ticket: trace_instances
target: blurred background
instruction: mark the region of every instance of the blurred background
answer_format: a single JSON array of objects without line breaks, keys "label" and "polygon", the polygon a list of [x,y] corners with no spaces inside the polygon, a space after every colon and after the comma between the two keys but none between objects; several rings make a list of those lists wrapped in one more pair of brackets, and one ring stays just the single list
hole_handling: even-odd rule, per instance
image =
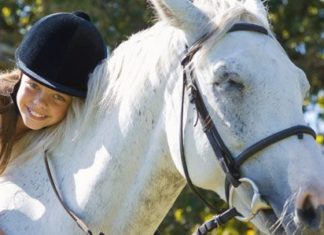
[{"label": "blurred background", "polygon": [[[0,0],[0,72],[14,68],[14,53],[23,36],[34,22],[43,16],[54,12],[82,10],[88,13],[97,27],[98,27],[111,51],[130,35],[146,28],[154,23],[154,17],[145,0]],[[306,121],[318,132],[318,143],[324,145],[324,92],[320,89],[324,89],[324,0],[268,0],[269,15],[277,38],[295,64],[304,70],[311,84],[311,91],[308,99],[306,99],[304,108]],[[212,217],[213,213],[198,200],[186,187],[159,228],[162,235],[182,235],[191,234],[199,224]],[[245,224],[232,219],[226,226],[209,234],[213,235],[220,234],[227,235],[258,234],[251,224]],[[221,209],[227,207],[215,193],[205,192],[206,197]]]}]

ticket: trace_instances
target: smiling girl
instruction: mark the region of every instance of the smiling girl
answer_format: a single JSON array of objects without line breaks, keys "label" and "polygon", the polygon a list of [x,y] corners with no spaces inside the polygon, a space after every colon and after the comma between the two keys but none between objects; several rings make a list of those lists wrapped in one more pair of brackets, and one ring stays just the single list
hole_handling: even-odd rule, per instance
[{"label": "smiling girl", "polygon": [[16,62],[18,69],[8,73],[0,75],[0,163],[0,175],[3,174],[13,158],[13,151],[18,144],[21,152],[25,151],[23,147],[39,146],[46,141],[48,146],[52,139],[58,140],[57,132],[61,134],[66,126],[59,127],[62,120],[73,117],[83,104],[87,94],[87,85],[92,72],[107,56],[106,46],[99,32],[90,21],[89,16],[83,12],[76,12],[72,13],[57,13],[49,15],[36,22],[21,43],[16,52]]},{"label": "smiling girl", "polygon": [[65,116],[70,105],[72,101],[72,97],[71,96],[46,87],[37,82],[26,75],[22,74],[21,83],[16,97],[17,101],[17,105],[20,115],[18,118],[16,134],[20,135],[22,133],[29,130],[38,130],[48,126],[54,125],[60,122]]}]

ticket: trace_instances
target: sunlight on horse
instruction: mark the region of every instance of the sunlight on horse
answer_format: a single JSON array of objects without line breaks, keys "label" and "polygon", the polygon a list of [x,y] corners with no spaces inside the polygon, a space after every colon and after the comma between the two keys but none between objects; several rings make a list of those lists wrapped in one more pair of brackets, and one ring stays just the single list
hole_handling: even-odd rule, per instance
[{"label": "sunlight on horse", "polygon": [[[97,68],[94,73],[84,113],[75,120],[67,118],[59,144],[50,144],[41,138],[38,145],[30,147],[29,151],[17,157],[0,181],[0,227],[7,235],[34,234],[59,234],[66,235],[83,233],[61,206],[50,185],[43,161],[44,151],[48,150],[52,171],[59,190],[68,207],[86,222],[95,235],[102,231],[106,234],[131,235],[152,235],[157,228],[186,184],[180,157],[179,140],[180,110],[182,86],[182,68],[180,62],[187,48],[206,33],[213,32],[194,57],[191,63],[206,106],[223,140],[234,156],[258,141],[281,130],[297,125],[305,125],[302,112],[302,102],[310,86],[303,72],[292,63],[274,37],[255,32],[242,31],[227,32],[236,22],[247,22],[259,25],[271,32],[267,18],[267,13],[262,3],[256,0],[197,0],[193,2],[186,0],[150,0],[160,19],[154,26],[132,36],[115,50],[110,59]],[[264,198],[270,205],[272,210],[261,211],[252,221],[264,233],[311,234],[324,232],[324,159],[311,135],[304,135],[303,139],[292,136],[274,144],[257,153],[241,166],[241,174],[255,182]],[[184,145],[190,177],[194,184],[202,188],[212,190],[225,199],[224,186],[225,175],[219,165],[199,122],[195,125],[197,114],[186,95],[184,107]],[[244,215],[249,213],[251,198],[250,188],[240,187],[234,201],[235,208]]]}]

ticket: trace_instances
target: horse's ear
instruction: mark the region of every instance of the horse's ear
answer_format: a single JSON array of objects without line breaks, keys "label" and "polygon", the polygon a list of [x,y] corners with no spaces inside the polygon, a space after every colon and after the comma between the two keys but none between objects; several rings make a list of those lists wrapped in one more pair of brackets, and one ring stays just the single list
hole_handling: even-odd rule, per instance
[{"label": "horse's ear", "polygon": [[187,35],[191,37],[193,40],[201,35],[206,28],[204,28],[208,23],[209,19],[202,11],[192,4],[192,2],[188,0],[149,0],[153,6],[158,15],[160,19],[168,22],[172,25],[183,30]]}]

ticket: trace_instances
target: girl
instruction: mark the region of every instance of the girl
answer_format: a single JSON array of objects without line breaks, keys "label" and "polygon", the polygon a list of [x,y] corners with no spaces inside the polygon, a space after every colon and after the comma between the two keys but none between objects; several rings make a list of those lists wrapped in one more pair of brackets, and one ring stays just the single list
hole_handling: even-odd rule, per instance
[{"label": "girl", "polygon": [[39,146],[46,141],[49,146],[51,141],[59,140],[58,133],[62,134],[62,130],[67,127],[68,123],[61,126],[57,124],[67,117],[72,118],[80,109],[86,96],[89,76],[100,62],[106,58],[107,52],[103,39],[97,30],[90,21],[88,15],[82,12],[73,13],[57,13],[49,15],[36,22],[23,40],[16,52],[16,62],[18,69],[10,73],[0,75],[0,150],[0,176],[6,170],[13,156],[17,156],[18,152],[13,153],[14,149],[18,149],[22,153],[26,147]]}]

